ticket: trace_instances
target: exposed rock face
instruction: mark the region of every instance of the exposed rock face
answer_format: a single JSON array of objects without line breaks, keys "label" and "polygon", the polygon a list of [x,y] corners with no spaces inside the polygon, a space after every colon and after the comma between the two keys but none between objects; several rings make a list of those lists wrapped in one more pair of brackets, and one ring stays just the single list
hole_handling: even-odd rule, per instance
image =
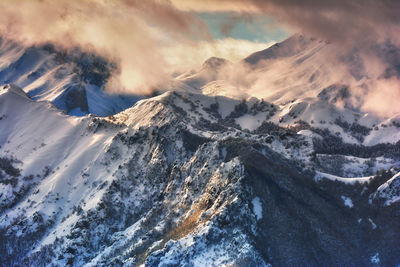
[{"label": "exposed rock face", "polygon": [[87,95],[84,87],[77,86],[73,86],[69,88],[68,88],[63,95],[63,97],[65,97],[66,110],[68,114],[72,111],[70,110],[78,109],[83,113],[89,113],[88,101],[87,100]]},{"label": "exposed rock face", "polygon": [[[320,171],[336,169],[327,167],[326,158],[316,154],[316,148],[321,152],[338,136],[304,123],[285,128],[268,121],[271,109],[279,113],[274,106],[263,102],[251,103],[193,94],[171,92],[139,102],[133,107],[107,119],[92,117],[77,119],[63,115],[47,104],[34,101],[9,91],[0,92],[0,142],[1,147],[0,168],[0,262],[5,266],[66,266],[133,266],[143,264],[147,266],[219,266],[224,264],[242,266],[369,266],[374,265],[395,266],[400,263],[400,240],[396,234],[400,229],[400,202],[395,199],[397,183],[393,173],[398,160],[399,143],[367,148],[360,143],[349,148],[344,141],[335,149],[341,173],[351,161],[353,168],[365,165],[359,155],[372,152],[382,158],[371,162],[369,171],[383,165],[388,170],[366,178],[340,178],[335,170],[329,175]],[[268,114],[261,126],[252,131],[242,128],[239,124],[242,117],[250,118],[259,114]],[[304,129],[317,134],[316,140],[296,132]],[[388,191],[393,201],[389,204],[384,201]],[[37,137],[33,141],[28,132],[35,132]],[[18,110],[12,109],[16,105],[23,108]],[[11,125],[22,125],[18,129]]]}]

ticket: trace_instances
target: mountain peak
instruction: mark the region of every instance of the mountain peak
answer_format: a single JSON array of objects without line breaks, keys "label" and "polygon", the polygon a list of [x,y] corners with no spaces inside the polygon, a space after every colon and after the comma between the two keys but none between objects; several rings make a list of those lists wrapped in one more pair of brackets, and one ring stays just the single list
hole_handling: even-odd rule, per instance
[{"label": "mountain peak", "polygon": [[230,63],[231,62],[223,58],[215,57],[211,57],[205,61],[202,66],[203,68],[212,69],[218,69],[223,66]]},{"label": "mountain peak", "polygon": [[205,61],[204,60],[203,67],[210,67],[214,68],[219,67],[223,65],[227,64],[231,61],[224,59],[226,58],[214,57],[210,57],[210,58]]},{"label": "mountain peak", "polygon": [[264,60],[274,59],[281,58],[289,57],[297,54],[308,47],[313,43],[317,43],[317,41],[311,37],[307,37],[302,34],[295,34],[280,43],[274,44],[266,49],[256,52],[250,55],[243,60],[246,64],[255,65],[259,63]]}]

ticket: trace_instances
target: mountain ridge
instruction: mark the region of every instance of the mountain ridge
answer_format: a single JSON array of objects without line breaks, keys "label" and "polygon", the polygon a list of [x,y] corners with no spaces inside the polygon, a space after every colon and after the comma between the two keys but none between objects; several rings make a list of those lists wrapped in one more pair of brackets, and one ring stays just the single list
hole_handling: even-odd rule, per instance
[{"label": "mountain ridge", "polygon": [[[392,229],[398,229],[398,190],[394,183],[399,177],[392,172],[396,169],[396,156],[387,154],[371,163],[373,168],[384,167],[387,171],[370,177],[367,184],[338,182],[325,175],[317,179],[313,169],[328,171],[329,161],[314,152],[316,140],[270,122],[256,131],[246,131],[231,120],[271,105],[258,102],[247,102],[184,92],[168,92],[157,97],[140,101],[131,108],[109,118],[91,116],[79,118],[68,116],[42,102],[31,101],[20,95],[10,94],[0,95],[2,117],[0,127],[5,130],[9,125],[26,125],[22,121],[28,117],[10,113],[16,103],[3,104],[13,99],[22,109],[13,112],[31,115],[33,127],[44,115],[49,123],[40,125],[43,140],[29,140],[31,128],[24,132],[17,129],[9,129],[8,137],[0,134],[2,161],[20,170],[20,175],[8,175],[2,167],[1,252],[3,262],[7,264],[92,266],[131,265],[205,264],[272,265],[298,264],[306,260],[313,265],[357,262],[360,266],[372,264],[371,258],[377,255],[382,264],[395,264],[398,245],[392,237]],[[365,164],[357,158],[347,162],[343,156],[344,164],[353,164],[352,169]],[[324,139],[331,137],[323,132],[310,128]],[[381,186],[387,182],[393,185],[390,193]],[[326,223],[338,217],[342,218],[337,225]],[[331,251],[341,251],[341,258],[336,257]],[[204,118],[215,123],[204,123]],[[394,216],[390,223],[385,219]],[[31,111],[22,110],[27,105]],[[386,240],[375,245],[376,240]]]}]

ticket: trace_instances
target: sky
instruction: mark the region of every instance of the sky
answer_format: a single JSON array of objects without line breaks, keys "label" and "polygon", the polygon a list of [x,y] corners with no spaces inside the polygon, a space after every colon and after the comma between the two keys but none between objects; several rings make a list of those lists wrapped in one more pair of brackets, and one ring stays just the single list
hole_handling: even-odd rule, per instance
[{"label": "sky", "polygon": [[288,37],[290,33],[277,25],[272,17],[265,15],[253,15],[244,13],[232,12],[197,12],[198,15],[205,23],[214,39],[220,39],[229,38],[247,40],[253,42],[265,43],[278,42]]}]

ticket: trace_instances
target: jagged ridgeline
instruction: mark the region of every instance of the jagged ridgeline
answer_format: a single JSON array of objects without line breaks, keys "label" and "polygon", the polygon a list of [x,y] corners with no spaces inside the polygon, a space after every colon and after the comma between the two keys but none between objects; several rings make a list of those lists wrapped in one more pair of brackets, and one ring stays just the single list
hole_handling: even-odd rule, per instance
[{"label": "jagged ridgeline", "polygon": [[[5,266],[140,266],[219,266],[224,265],[253,266],[395,266],[399,264],[400,240],[396,235],[400,228],[399,142],[389,142],[381,131],[391,131],[397,129],[393,123],[377,130],[360,131],[352,125],[354,118],[330,116],[322,123],[304,115],[308,109],[320,107],[336,109],[327,102],[310,102],[294,115],[287,115],[293,103],[283,107],[261,100],[235,100],[224,97],[181,92],[168,92],[156,97],[140,101],[130,108],[113,116],[103,118],[92,116],[78,118],[65,115],[48,103],[32,101],[18,86],[4,86],[0,93],[0,263]],[[282,121],[297,121],[289,125]]]}]

